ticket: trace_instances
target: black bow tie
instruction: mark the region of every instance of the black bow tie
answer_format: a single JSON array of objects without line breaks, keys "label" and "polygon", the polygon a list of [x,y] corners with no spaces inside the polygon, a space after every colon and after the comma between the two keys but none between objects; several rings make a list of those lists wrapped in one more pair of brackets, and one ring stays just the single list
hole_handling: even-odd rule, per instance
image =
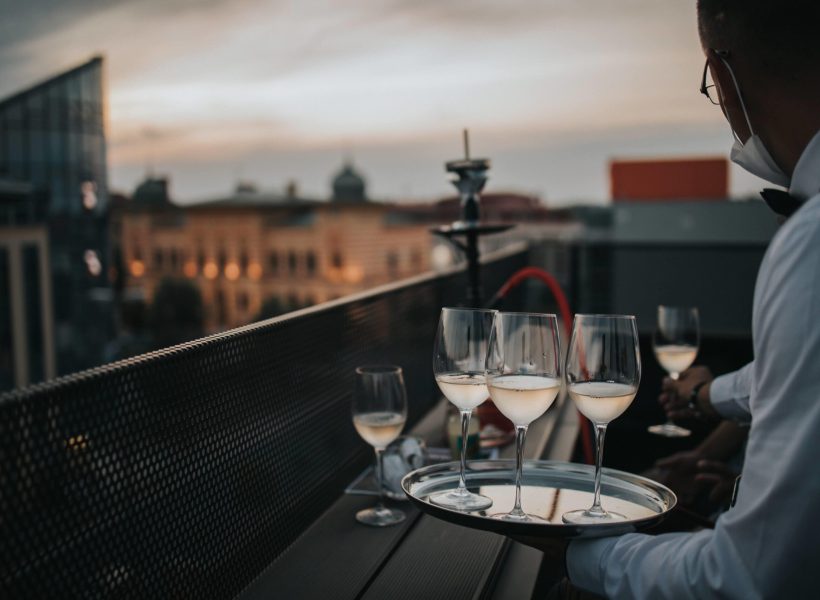
[{"label": "black bow tie", "polygon": [[766,188],[759,193],[770,209],[779,215],[788,218],[802,206],[803,200],[791,195],[787,192],[778,189]]}]

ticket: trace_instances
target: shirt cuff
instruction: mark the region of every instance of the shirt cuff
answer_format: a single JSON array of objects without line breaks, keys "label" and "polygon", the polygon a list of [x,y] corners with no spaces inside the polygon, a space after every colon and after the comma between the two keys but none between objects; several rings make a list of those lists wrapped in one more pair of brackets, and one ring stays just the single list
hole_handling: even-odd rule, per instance
[{"label": "shirt cuff", "polygon": [[710,402],[712,406],[719,414],[725,418],[743,422],[750,420],[750,415],[747,408],[743,403],[741,398],[737,398],[736,381],[737,374],[734,372],[715,378],[712,382],[709,390]]},{"label": "shirt cuff", "polygon": [[567,572],[570,580],[575,586],[598,595],[605,595],[604,584],[604,571],[602,567],[611,550],[620,538],[615,537],[586,540],[573,540],[568,546],[566,556]]}]

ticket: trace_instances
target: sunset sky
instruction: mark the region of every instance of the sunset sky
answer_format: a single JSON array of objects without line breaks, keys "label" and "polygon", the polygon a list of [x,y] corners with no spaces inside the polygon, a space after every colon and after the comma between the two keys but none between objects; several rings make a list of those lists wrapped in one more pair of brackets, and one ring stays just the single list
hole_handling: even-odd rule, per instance
[{"label": "sunset sky", "polygon": [[[350,0],[344,1],[282,0],[0,0],[0,96],[5,96],[102,52],[106,56],[110,177],[113,188],[130,192],[148,169],[171,176],[173,197],[185,201],[226,194],[240,178],[274,190],[295,178],[304,194],[326,197],[332,173],[348,155],[367,178],[372,198],[423,199],[450,193],[442,162],[461,155],[460,129],[471,128],[474,154],[493,159],[488,190],[514,190],[539,194],[553,205],[608,199],[607,162],[611,157],[726,155],[733,139],[720,111],[697,93],[703,62],[697,36],[694,1],[668,0]],[[740,196],[761,188],[760,182],[733,169],[732,192]]]}]

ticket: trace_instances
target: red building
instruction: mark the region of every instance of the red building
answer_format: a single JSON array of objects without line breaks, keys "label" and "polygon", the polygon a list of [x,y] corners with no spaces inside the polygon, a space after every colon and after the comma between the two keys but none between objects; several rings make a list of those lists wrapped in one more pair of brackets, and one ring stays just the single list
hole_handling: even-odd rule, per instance
[{"label": "red building", "polygon": [[611,195],[613,202],[626,201],[703,200],[724,200],[728,197],[729,165],[726,158],[701,158],[657,160],[614,160],[610,162],[610,173]]}]

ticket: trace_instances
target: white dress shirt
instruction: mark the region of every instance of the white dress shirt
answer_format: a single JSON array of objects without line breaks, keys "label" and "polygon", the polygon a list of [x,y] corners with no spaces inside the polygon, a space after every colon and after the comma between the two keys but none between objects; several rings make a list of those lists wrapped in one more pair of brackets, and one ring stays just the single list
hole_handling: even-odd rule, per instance
[{"label": "white dress shirt", "polygon": [[736,505],[720,517],[713,530],[652,536],[640,534],[571,543],[566,555],[570,578],[576,586],[613,598],[736,598],[746,600],[758,598],[820,598],[820,351],[820,132],[805,150],[795,169],[790,192],[809,199],[776,233],[761,264],[755,289],[752,326],[755,360],[750,372],[749,412],[752,419],[743,472]]},{"label": "white dress shirt", "polygon": [[754,362],[750,362],[739,370],[716,377],[712,382],[709,389],[709,400],[711,405],[722,417],[746,424],[751,420],[750,405],[749,407]]}]

